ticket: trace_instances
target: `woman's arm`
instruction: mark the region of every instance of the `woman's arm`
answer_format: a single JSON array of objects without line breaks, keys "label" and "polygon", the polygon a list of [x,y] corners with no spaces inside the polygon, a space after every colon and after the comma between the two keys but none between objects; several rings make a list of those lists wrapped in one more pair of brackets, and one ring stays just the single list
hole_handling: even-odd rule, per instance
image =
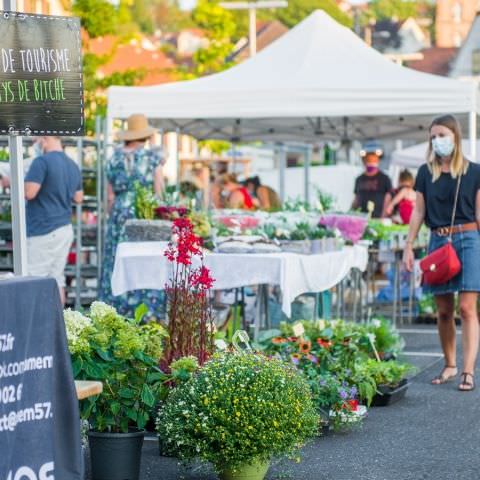
[{"label": "woman's arm", "polygon": [[267,189],[262,187],[259,187],[257,191],[258,198],[259,202],[260,205],[259,205],[262,210],[269,210],[271,207],[269,195],[269,193]]},{"label": "woman's arm", "polygon": [[108,182],[107,185],[107,206],[108,212],[110,212],[113,206],[115,199],[115,194],[113,190],[112,186],[110,182]]},{"label": "woman's arm", "polygon": [[164,183],[163,171],[163,167],[164,166],[160,165],[155,168],[154,175],[154,191],[157,197],[162,198],[164,193],[165,186]]},{"label": "woman's arm", "polygon": [[386,214],[390,216],[393,212],[394,208],[406,197],[406,189],[404,188],[400,190],[388,204],[386,208]]},{"label": "woman's arm", "polygon": [[415,206],[410,220],[408,236],[403,256],[403,262],[408,272],[413,271],[414,257],[413,248],[413,244],[424,221],[426,212],[425,200],[423,194],[417,191]]}]

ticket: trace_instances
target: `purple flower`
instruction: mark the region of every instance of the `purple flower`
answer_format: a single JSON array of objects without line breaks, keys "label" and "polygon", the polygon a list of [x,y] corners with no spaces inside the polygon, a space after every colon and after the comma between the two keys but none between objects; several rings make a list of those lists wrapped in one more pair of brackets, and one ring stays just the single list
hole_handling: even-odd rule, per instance
[{"label": "purple flower", "polygon": [[348,398],[348,394],[345,389],[340,389],[339,393],[341,398],[344,400],[346,400]]},{"label": "purple flower", "polygon": [[355,398],[358,393],[358,390],[356,386],[353,386],[350,390],[350,396],[353,398]]},{"label": "purple flower", "polygon": [[310,359],[310,361],[316,364],[318,364],[318,359],[315,355],[311,354],[310,354],[308,358]]},{"label": "purple flower", "polygon": [[323,386],[322,387],[327,385],[327,381],[325,379],[321,379],[323,380],[320,380],[319,384],[321,385],[319,386]]},{"label": "purple flower", "polygon": [[291,360],[291,361],[294,365],[298,365],[299,363],[299,359],[297,357],[293,357],[292,355]]}]

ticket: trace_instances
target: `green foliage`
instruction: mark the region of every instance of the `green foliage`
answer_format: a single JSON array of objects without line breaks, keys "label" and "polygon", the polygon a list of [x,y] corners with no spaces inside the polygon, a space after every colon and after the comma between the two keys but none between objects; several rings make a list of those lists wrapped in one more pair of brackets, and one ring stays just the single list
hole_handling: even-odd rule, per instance
[{"label": "green foliage", "polygon": [[158,205],[158,201],[155,196],[153,190],[143,186],[137,182],[135,186],[135,215],[137,219],[153,220],[155,217],[155,209]]},{"label": "green foliage", "polygon": [[73,7],[73,13],[80,18],[82,26],[87,32],[92,39],[97,37],[115,33],[117,25],[117,13],[115,7],[107,0],[75,0]]},{"label": "green foliage", "polygon": [[340,10],[334,0],[289,0],[287,8],[277,9],[270,12],[262,12],[261,18],[270,19],[274,18],[279,20],[289,27],[293,27],[314,11],[318,9],[323,10],[337,21],[342,24],[348,27],[353,27],[353,19]]},{"label": "green foliage", "polygon": [[404,20],[410,17],[416,17],[420,4],[425,4],[426,2],[411,0],[371,0],[369,6],[369,13],[378,20],[390,20],[395,17],[399,20]]},{"label": "green foliage", "polygon": [[377,386],[386,386],[394,388],[404,379],[415,370],[412,365],[395,361],[379,362],[373,359],[369,359],[357,366],[357,374],[365,378],[371,377]]},{"label": "green foliage", "polygon": [[187,382],[175,388],[169,396],[157,419],[157,427],[161,438],[166,440],[167,448],[184,460],[200,459],[213,464],[217,471],[227,468],[235,469],[241,465],[253,461],[268,461],[275,455],[294,454],[305,441],[316,433],[319,419],[312,401],[308,384],[297,372],[280,361],[255,354],[235,354],[227,353],[216,356]]},{"label": "green foliage", "polygon": [[234,19],[230,12],[220,7],[217,1],[207,0],[199,0],[195,8],[192,13],[193,20],[197,26],[205,30],[209,44],[195,52],[193,59],[193,68],[190,73],[194,77],[206,75],[221,71],[230,67],[232,63],[227,61],[227,57],[232,53],[234,46],[232,38],[235,33],[236,27]]},{"label": "green foliage", "polygon": [[[137,321],[124,318],[118,314],[114,308],[100,302],[93,302],[88,316],[67,309],[64,313],[68,342],[72,360],[72,364],[75,378],[81,380],[98,380],[103,382],[103,394],[84,400],[81,404],[81,417],[89,422],[90,428],[96,431],[126,432],[132,427],[143,429],[164,387],[166,377],[157,366],[162,354],[162,343],[166,333],[163,327],[155,323],[140,326]],[[142,318],[140,312],[136,318]]]},{"label": "green foliage", "polygon": [[[259,348],[267,354],[277,356],[293,364],[304,373],[310,385],[316,405],[323,410],[341,411],[342,415],[336,419],[337,423],[342,416],[348,418],[348,400],[353,399],[351,392],[355,389],[359,399],[369,405],[377,390],[378,375],[367,373],[372,360],[381,364],[384,371],[395,372],[396,362],[377,362],[375,351],[382,358],[395,356],[403,347],[403,341],[391,323],[385,320],[375,320],[368,324],[339,321],[328,322],[321,320],[316,322],[307,321],[302,322],[304,332],[301,337],[296,337],[292,324],[281,324],[281,331],[272,331],[261,339]],[[350,397],[344,393],[350,391]],[[387,364],[393,364],[390,368]]]}]

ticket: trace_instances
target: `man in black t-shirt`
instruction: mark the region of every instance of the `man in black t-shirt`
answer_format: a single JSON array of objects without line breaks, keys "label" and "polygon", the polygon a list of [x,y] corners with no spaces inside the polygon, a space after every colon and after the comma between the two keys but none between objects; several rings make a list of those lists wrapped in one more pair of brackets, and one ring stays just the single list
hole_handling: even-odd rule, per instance
[{"label": "man in black t-shirt", "polygon": [[375,153],[367,153],[363,160],[365,167],[365,173],[356,178],[354,191],[355,197],[352,205],[352,209],[359,209],[365,213],[369,212],[369,202],[373,203],[372,218],[380,218],[385,216],[385,209],[392,197],[392,185],[389,177],[379,169],[380,157]]}]

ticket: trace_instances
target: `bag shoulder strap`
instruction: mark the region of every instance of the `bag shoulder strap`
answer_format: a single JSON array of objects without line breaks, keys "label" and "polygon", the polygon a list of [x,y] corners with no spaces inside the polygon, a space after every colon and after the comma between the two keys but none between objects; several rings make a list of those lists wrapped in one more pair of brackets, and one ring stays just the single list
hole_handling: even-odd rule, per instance
[{"label": "bag shoulder strap", "polygon": [[[458,203],[458,199],[460,190],[461,181],[463,174],[463,172],[459,174],[457,182],[453,208],[451,222],[450,229],[450,233],[454,226],[454,225],[457,207]],[[449,238],[450,242],[452,239],[452,234],[451,232],[448,238]]]}]

